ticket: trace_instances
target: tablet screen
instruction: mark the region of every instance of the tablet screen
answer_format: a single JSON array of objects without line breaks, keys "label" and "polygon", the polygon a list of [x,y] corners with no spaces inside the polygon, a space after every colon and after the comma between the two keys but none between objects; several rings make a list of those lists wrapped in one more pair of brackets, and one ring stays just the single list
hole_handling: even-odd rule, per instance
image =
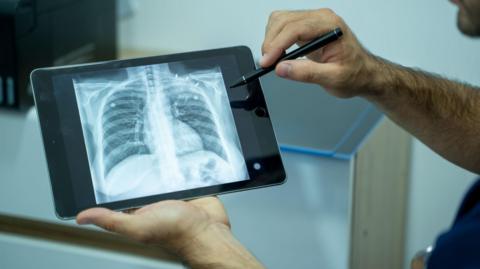
[{"label": "tablet screen", "polygon": [[97,204],[203,187],[244,180],[248,179],[248,173],[242,153],[220,66],[211,66],[205,68],[194,61],[177,62],[122,68],[71,75],[83,134],[89,162],[92,183]]},{"label": "tablet screen", "polygon": [[285,179],[285,173],[261,87],[258,80],[233,90],[226,87],[254,67],[253,58],[248,48],[239,46],[212,50],[53,68],[42,68],[32,72],[32,84],[45,148],[57,216],[70,219],[83,209],[98,205],[113,209],[128,209],[167,199],[185,199],[281,184]]}]

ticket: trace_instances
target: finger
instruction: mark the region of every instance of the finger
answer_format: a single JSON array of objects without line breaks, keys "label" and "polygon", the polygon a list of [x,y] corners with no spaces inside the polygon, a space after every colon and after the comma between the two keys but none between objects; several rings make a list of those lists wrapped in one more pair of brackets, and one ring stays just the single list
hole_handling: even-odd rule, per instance
[{"label": "finger", "polygon": [[193,205],[200,208],[207,213],[207,214],[212,221],[222,223],[226,225],[230,228],[231,228],[231,224],[227,215],[226,210],[222,202],[216,197],[205,197],[207,198],[202,198],[190,201]]},{"label": "finger", "polygon": [[286,12],[282,11],[275,11],[270,14],[265,30],[265,34],[264,41],[262,45],[262,55],[265,53],[266,45],[267,44],[279,33],[284,26],[285,25],[287,20],[286,19],[287,17]]},{"label": "finger", "polygon": [[165,200],[163,201],[158,202],[151,204],[149,204],[138,209],[133,213],[136,215],[140,215],[144,213],[155,209],[160,210],[177,207],[185,203],[185,201],[177,200]]},{"label": "finger", "polygon": [[139,208],[130,208],[128,209],[122,210],[123,213],[130,214],[135,214],[136,212]]},{"label": "finger", "polygon": [[292,23],[303,20],[299,15],[301,14],[295,14],[298,16],[291,16],[287,18],[271,27],[275,28],[268,32],[262,45],[262,57],[260,60],[260,65],[263,67],[268,67],[275,63],[277,59],[281,57],[281,55],[285,53],[286,48],[282,47],[278,47],[272,46],[272,41],[283,31],[285,27]]},{"label": "finger", "polygon": [[267,50],[261,61],[261,66],[266,67],[272,65],[280,57],[280,53],[284,51],[296,43],[301,43],[309,41],[333,29],[342,25],[342,20],[332,11],[328,9],[322,9],[317,11],[305,12],[304,18],[299,20],[288,21],[277,35],[265,45]]},{"label": "finger", "polygon": [[290,61],[284,61],[278,64],[276,68],[276,73],[281,77],[293,80],[310,83],[314,83],[319,84],[323,86],[329,86],[328,81],[334,78],[335,68],[334,64],[326,63],[328,64],[319,63],[309,60],[294,60]]},{"label": "finger", "polygon": [[301,19],[304,15],[305,11],[273,11],[270,16],[265,30],[265,36],[264,41],[262,45],[262,55],[266,53],[268,50],[270,42],[277,36],[288,23]]},{"label": "finger", "polygon": [[212,211],[213,211],[219,207],[216,205],[220,204],[218,198],[214,197],[203,197],[205,198],[200,198],[188,201],[188,203],[196,207],[201,209],[211,215]]},{"label": "finger", "polygon": [[215,196],[207,196],[209,197],[204,197],[191,200],[189,202],[196,205],[206,205],[210,204],[219,203],[220,202],[218,198]]},{"label": "finger", "polygon": [[106,230],[134,237],[135,233],[134,224],[134,220],[132,216],[121,212],[117,212],[104,208],[93,208],[84,211],[80,213],[77,217],[77,223],[82,225],[85,224],[93,224],[102,228]]},{"label": "finger", "polygon": [[304,21],[306,20],[299,20],[301,21],[292,22],[286,25],[278,35],[274,39],[270,41],[268,50],[263,56],[261,62],[261,66],[269,66],[275,63],[275,62],[281,55],[281,53],[285,51],[289,48],[296,43],[302,44],[320,35],[320,27],[317,27],[314,22]]},{"label": "finger", "polygon": [[205,197],[189,201],[189,203],[195,206],[200,208],[208,213],[210,217],[217,216],[224,216],[225,214],[225,210],[222,203],[221,202],[216,196],[211,196],[213,197]]}]

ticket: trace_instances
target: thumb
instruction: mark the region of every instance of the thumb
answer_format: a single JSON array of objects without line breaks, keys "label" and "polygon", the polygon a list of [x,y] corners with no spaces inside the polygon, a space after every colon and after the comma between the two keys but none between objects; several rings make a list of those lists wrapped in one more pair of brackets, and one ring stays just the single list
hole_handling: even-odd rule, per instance
[{"label": "thumb", "polygon": [[276,67],[276,71],[277,75],[284,78],[303,82],[321,84],[319,85],[325,86],[330,81],[336,79],[333,77],[335,68],[332,63],[318,63],[308,59],[296,59],[298,60],[281,61]]},{"label": "thumb", "polygon": [[119,233],[131,237],[135,237],[138,230],[136,226],[135,220],[133,216],[125,213],[120,212],[116,212],[105,208],[94,208],[83,211],[77,217],[77,223],[82,225],[83,224],[93,224],[102,228],[109,231]]}]

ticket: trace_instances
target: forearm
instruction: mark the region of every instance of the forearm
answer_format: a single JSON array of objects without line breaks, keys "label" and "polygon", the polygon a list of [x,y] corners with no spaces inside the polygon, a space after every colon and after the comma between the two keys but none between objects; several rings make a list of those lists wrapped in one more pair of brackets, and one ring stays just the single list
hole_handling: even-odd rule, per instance
[{"label": "forearm", "polygon": [[377,72],[371,84],[372,88],[365,97],[379,107],[394,121],[419,139],[435,151],[447,159],[469,170],[480,173],[480,95],[477,88],[444,79],[440,77],[389,63],[381,59],[375,58]]},{"label": "forearm", "polygon": [[229,229],[225,226],[212,225],[205,232],[200,234],[189,244],[183,247],[178,254],[180,257],[189,268],[197,269],[201,269],[205,268],[212,269],[220,268],[225,269],[235,269],[246,268],[257,269],[264,268],[257,259],[244,248],[234,237]]}]

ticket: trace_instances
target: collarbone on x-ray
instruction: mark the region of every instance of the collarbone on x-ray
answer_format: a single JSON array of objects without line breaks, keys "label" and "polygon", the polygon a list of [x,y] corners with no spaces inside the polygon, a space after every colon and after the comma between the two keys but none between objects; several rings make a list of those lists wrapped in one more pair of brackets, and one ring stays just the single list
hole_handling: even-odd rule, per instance
[{"label": "collarbone on x-ray", "polygon": [[78,76],[73,80],[91,170],[92,180],[97,203],[103,203],[220,184],[249,179],[223,80],[222,74],[219,67],[203,70],[196,70],[180,75],[170,70],[169,63],[145,66],[125,68],[89,76],[88,74]]}]

